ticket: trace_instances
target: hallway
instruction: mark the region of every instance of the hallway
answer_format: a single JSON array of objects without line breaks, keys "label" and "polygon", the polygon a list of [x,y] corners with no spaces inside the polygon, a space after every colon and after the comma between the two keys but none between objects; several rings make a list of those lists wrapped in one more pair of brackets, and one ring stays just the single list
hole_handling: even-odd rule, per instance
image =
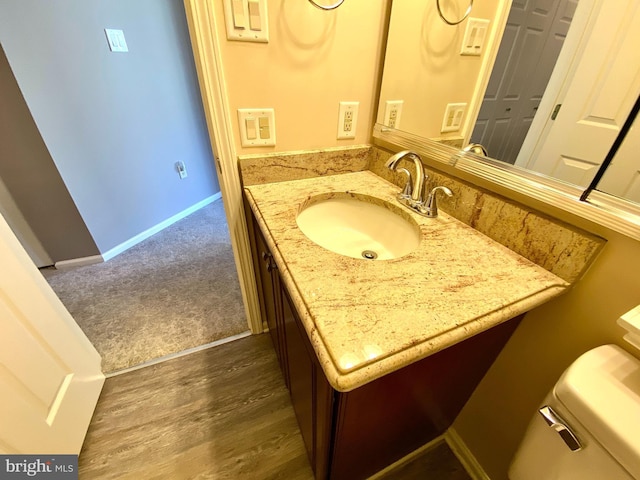
[{"label": "hallway", "polygon": [[103,372],[110,373],[246,332],[248,328],[222,201],[218,200],[188,216],[110,260],[103,263],[60,270],[49,268],[40,270],[58,296],[103,358]]}]

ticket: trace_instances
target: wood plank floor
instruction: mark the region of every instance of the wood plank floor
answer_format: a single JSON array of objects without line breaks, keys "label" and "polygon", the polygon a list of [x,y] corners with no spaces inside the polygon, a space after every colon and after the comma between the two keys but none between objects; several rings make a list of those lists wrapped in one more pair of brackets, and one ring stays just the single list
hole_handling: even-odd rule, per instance
[{"label": "wood plank floor", "polygon": [[305,480],[313,478],[288,394],[268,335],[253,336],[132,372],[107,379],[80,456],[79,465],[79,479],[296,479]]},{"label": "wood plank floor", "polygon": [[[79,476],[81,480],[104,479],[181,479],[313,480],[313,476],[287,391],[268,335],[255,335],[246,338],[107,379],[88,432],[79,460]],[[443,441],[442,446],[430,449],[408,464],[404,464],[381,478],[402,479],[465,480],[469,477]]]}]

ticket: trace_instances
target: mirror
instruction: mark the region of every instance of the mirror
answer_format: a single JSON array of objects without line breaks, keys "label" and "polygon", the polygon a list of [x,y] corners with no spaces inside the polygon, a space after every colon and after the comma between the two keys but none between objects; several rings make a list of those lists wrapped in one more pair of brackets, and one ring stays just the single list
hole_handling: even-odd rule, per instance
[{"label": "mirror", "polygon": [[596,186],[598,191],[623,199],[629,200],[640,204],[640,172],[638,165],[637,153],[640,149],[640,127],[638,119],[638,112],[640,108],[640,95],[628,119],[629,128],[620,139],[620,143],[614,145],[615,151],[610,152],[614,155]]},{"label": "mirror", "polygon": [[[625,121],[640,91],[640,58],[634,47],[640,43],[640,7],[632,0],[625,0],[614,8],[606,7],[604,0],[487,0],[474,3],[469,18],[454,27],[443,22],[437,10],[436,0],[417,2],[394,0],[392,6],[376,127],[377,132],[407,133],[414,141],[429,139],[459,148],[472,142],[483,143],[495,165],[509,165],[512,172],[534,172],[584,188],[591,182]],[[448,18],[461,18],[469,5],[469,0],[439,0]],[[541,16],[546,17],[548,37],[539,36]],[[513,87],[519,83],[525,87],[516,93]],[[521,54],[513,53],[520,47]]]}]

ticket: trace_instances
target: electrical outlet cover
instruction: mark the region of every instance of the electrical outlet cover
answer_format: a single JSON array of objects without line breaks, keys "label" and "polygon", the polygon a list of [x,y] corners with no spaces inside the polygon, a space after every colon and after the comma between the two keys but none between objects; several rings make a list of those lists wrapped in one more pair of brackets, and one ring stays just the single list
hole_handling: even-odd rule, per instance
[{"label": "electrical outlet cover", "polygon": [[188,175],[186,169],[186,167],[183,161],[179,161],[175,163],[175,166],[178,172],[180,179],[185,179]]},{"label": "electrical outlet cover", "polygon": [[[276,135],[275,116],[274,109],[270,108],[264,109],[238,109],[238,118],[241,141],[241,146],[246,147],[276,146]],[[252,126],[247,129],[247,125]]]},{"label": "electrical outlet cover", "polygon": [[385,103],[384,119],[383,124],[388,127],[396,129],[400,129],[400,121],[402,110],[403,104],[403,100],[387,100]]},{"label": "electrical outlet cover", "polygon": [[473,18],[469,18],[467,22],[466,28],[461,47],[460,55],[469,56],[480,56],[488,33],[488,28],[490,21],[486,19]]},{"label": "electrical outlet cover", "polygon": [[340,102],[337,139],[350,139],[355,138],[356,134],[357,119],[359,102]]},{"label": "electrical outlet cover", "polygon": [[447,132],[451,132],[460,130],[464,116],[467,105],[467,103],[451,103],[447,105],[442,123],[441,132],[443,133]]},{"label": "electrical outlet cover", "polygon": [[123,31],[118,29],[105,29],[104,30],[107,38],[109,47],[112,52],[123,52],[125,53],[129,51],[126,42]]},{"label": "electrical outlet cover", "polygon": [[269,43],[268,16],[268,11],[267,0],[223,0],[227,40],[265,43]]}]

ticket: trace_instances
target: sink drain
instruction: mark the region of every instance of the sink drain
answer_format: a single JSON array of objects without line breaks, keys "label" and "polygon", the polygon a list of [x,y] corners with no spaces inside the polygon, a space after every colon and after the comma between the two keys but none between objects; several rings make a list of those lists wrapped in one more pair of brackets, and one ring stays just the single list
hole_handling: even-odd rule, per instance
[{"label": "sink drain", "polygon": [[378,256],[379,255],[375,252],[370,250],[366,250],[361,253],[361,256],[366,259],[373,260],[377,258]]}]

